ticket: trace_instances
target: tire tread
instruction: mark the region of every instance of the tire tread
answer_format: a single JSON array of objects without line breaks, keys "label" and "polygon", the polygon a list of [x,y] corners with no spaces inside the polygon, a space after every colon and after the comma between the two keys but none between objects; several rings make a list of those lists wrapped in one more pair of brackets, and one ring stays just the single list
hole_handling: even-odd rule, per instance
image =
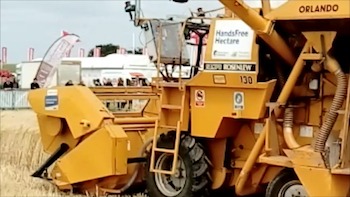
[{"label": "tire tread", "polygon": [[[180,193],[177,197],[204,197],[209,196],[209,193],[207,187],[210,182],[209,173],[209,164],[206,158],[206,155],[200,143],[196,141],[196,139],[187,133],[181,133],[180,149],[179,154],[182,155],[183,159],[189,159],[191,163],[192,176],[190,183],[192,184],[191,187],[188,186],[187,190]],[[165,197],[158,189],[156,186],[153,173],[149,173],[149,161],[148,163],[146,171],[147,190],[150,197]],[[175,131],[171,131],[166,134],[161,135],[158,140],[158,147],[163,148],[174,148],[175,135]],[[187,167],[186,165],[187,170],[189,170]]]}]

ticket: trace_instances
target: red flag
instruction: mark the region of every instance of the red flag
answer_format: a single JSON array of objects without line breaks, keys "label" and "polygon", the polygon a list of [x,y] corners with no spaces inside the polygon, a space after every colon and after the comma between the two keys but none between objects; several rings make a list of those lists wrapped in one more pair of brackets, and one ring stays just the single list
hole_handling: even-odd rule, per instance
[{"label": "red flag", "polygon": [[124,48],[121,48],[117,49],[117,54],[127,54],[127,50]]},{"label": "red flag", "polygon": [[7,48],[6,47],[2,47],[2,55],[1,62],[4,64],[8,63],[7,62]]},{"label": "red flag", "polygon": [[80,48],[79,51],[79,57],[84,57],[85,55],[85,50],[82,48]]},{"label": "red flag", "polygon": [[96,47],[95,49],[94,47],[94,52],[93,56],[96,57],[100,57],[101,55],[101,47]]},{"label": "red flag", "polygon": [[34,48],[29,48],[28,51],[28,56],[27,57],[28,61],[32,61],[34,58]]}]

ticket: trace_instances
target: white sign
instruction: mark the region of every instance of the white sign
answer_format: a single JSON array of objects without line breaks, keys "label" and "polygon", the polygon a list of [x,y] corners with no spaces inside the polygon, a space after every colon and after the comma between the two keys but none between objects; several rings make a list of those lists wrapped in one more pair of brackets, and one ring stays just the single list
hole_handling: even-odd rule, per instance
[{"label": "white sign", "polygon": [[217,20],[216,22],[214,35],[212,47],[212,59],[223,60],[251,60],[252,50],[254,38],[254,31],[246,24],[240,20]]},{"label": "white sign", "polygon": [[313,136],[313,132],[314,134],[313,129],[313,127],[311,126],[301,125],[300,128],[300,137],[307,137],[312,138]]},{"label": "white sign", "polygon": [[262,131],[264,127],[264,124],[262,123],[255,123],[254,126],[254,133],[256,134],[260,134]]},{"label": "white sign", "polygon": [[205,105],[205,91],[203,90],[195,90],[195,106],[198,107],[204,107]]},{"label": "white sign", "polygon": [[58,104],[59,106],[58,99],[58,93],[57,89],[49,89],[48,88],[47,93],[45,97],[45,110],[51,111],[55,111],[58,110]]},{"label": "white sign", "polygon": [[234,92],[233,99],[233,103],[234,107],[233,105],[235,111],[242,110],[244,110],[244,93],[242,92]]}]

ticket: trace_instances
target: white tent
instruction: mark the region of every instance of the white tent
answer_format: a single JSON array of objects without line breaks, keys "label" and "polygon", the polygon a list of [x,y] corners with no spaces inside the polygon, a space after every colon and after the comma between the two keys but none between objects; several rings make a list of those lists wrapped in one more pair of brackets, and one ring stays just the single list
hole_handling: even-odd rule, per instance
[{"label": "white tent", "polygon": [[[84,68],[91,69],[120,69],[126,67],[132,66],[149,67],[154,67],[154,64],[150,61],[148,56],[146,55],[124,54],[111,54],[105,57],[66,57],[61,60],[64,61],[80,61],[81,63],[81,68],[84,69]],[[37,62],[42,60],[42,58],[37,58],[32,60],[33,61]],[[16,66],[21,66],[21,63]]]},{"label": "white tent", "polygon": [[[62,61],[77,61],[81,63],[81,77],[88,85],[92,85],[92,81],[97,78],[101,79],[107,77],[102,75],[108,75],[105,73],[109,73],[108,78],[114,75],[114,77],[112,78],[125,77],[127,72],[135,72],[142,73],[145,77],[149,78],[156,73],[156,68],[147,55],[123,54],[112,54],[105,57],[67,57],[62,59]],[[31,81],[33,79],[42,58],[37,58],[29,62],[23,62],[17,65],[17,72],[21,75],[22,81]],[[25,70],[25,72],[21,72]],[[129,76],[130,74],[126,75]]]},{"label": "white tent", "polygon": [[150,62],[148,55],[120,54],[112,54],[105,57],[83,57],[81,58],[77,57],[73,57],[63,58],[63,61],[81,61],[81,63],[82,69],[86,68],[87,69],[121,69],[125,67],[132,66],[153,67],[154,67],[154,63]]}]

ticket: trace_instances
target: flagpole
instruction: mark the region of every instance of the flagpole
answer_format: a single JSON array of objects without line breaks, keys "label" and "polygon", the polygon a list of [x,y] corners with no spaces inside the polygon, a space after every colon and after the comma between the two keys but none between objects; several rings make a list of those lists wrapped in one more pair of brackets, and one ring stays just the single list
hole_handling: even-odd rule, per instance
[{"label": "flagpole", "polygon": [[0,63],[0,69],[3,70],[4,64],[8,63],[7,62],[7,48],[6,47],[2,47],[1,50],[1,63],[0,61],[1,65]]},{"label": "flagpole", "polygon": [[135,34],[133,31],[132,37],[133,35],[132,40],[133,54],[135,54]]}]

